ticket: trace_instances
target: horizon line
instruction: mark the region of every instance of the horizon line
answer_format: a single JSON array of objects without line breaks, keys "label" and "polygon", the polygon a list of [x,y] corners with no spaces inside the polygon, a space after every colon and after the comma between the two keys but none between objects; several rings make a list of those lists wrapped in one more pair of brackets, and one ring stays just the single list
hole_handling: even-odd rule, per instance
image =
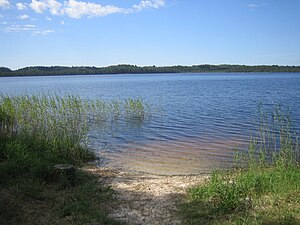
[{"label": "horizon line", "polygon": [[189,64],[191,65],[183,64],[163,65],[154,65],[156,64],[148,65],[141,65],[133,64],[122,63],[118,64],[112,64],[103,66],[89,65],[31,65],[20,67],[13,69],[9,67],[5,66],[0,66],[0,68],[7,68],[13,71],[14,71],[26,68],[35,67],[70,67],[68,68],[77,67],[86,67],[103,68],[115,66],[127,66],[146,67],[174,67],[178,66],[189,67],[205,65],[214,66],[247,66],[251,67],[260,66],[269,66],[288,67],[300,67],[300,63],[299,65],[285,64],[286,65],[277,64],[232,64],[228,63],[216,64],[202,63],[204,64]]}]

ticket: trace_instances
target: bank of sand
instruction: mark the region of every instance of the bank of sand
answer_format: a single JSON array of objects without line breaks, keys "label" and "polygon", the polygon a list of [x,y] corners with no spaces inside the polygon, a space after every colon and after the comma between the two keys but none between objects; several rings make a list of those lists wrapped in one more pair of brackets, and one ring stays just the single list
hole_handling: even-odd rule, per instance
[{"label": "bank of sand", "polygon": [[85,169],[100,176],[99,181],[111,187],[115,191],[117,200],[110,208],[110,217],[124,222],[131,225],[142,224],[160,225],[161,224],[176,224],[183,224],[178,216],[178,209],[176,206],[182,199],[186,190],[190,187],[204,182],[210,177],[207,175],[171,176],[162,176],[143,173],[123,171],[104,168],[89,167]]}]

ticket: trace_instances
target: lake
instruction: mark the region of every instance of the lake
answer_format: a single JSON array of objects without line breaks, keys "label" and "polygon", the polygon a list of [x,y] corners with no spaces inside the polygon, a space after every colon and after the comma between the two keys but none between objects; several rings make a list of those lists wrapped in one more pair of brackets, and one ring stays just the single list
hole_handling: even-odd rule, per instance
[{"label": "lake", "polygon": [[90,146],[101,158],[98,166],[104,166],[151,173],[156,174],[192,174],[205,173],[218,168],[227,168],[231,166],[233,161],[233,149],[238,147],[242,151],[246,149],[251,135],[255,132],[255,128],[257,124],[258,106],[261,102],[265,108],[271,111],[272,107],[279,103],[291,110],[295,126],[299,129],[300,113],[300,73],[250,73],[246,74],[236,73],[220,74],[161,74],[107,75],[60,76],[44,77],[0,77],[0,92],[11,96],[16,95],[46,93],[55,93],[61,95],[78,95],[85,99],[93,99],[97,98],[110,99],[141,98],[151,106],[156,109],[152,116],[148,118],[142,123],[122,123],[107,128],[91,130],[89,134]]}]

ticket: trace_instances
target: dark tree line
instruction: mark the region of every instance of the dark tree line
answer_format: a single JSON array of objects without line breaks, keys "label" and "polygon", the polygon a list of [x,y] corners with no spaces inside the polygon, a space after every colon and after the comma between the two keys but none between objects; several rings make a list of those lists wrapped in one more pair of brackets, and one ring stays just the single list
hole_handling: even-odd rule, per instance
[{"label": "dark tree line", "polygon": [[271,65],[273,66],[265,65],[250,66],[242,65],[211,65],[205,64],[203,65],[183,66],[179,65],[175,66],[165,66],[161,67],[151,66],[143,66],[143,67],[132,65],[117,65],[105,67],[94,67],[78,66],[74,67],[56,66],[52,66],[48,67],[44,66],[39,66],[27,67],[15,70],[10,69],[5,67],[0,67],[0,76],[32,76],[55,75],[75,75],[98,74],[136,74],[140,73],[144,74],[151,73],[193,73],[216,72],[300,72],[300,66],[285,66]]}]

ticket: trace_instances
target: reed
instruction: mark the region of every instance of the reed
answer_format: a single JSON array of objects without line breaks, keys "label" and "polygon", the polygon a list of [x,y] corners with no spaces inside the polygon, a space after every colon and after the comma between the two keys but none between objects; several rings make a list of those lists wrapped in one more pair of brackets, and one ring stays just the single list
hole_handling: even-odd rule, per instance
[{"label": "reed", "polygon": [[265,167],[271,165],[279,166],[290,165],[298,165],[300,159],[299,136],[298,131],[294,128],[293,123],[289,109],[285,109],[279,104],[275,105],[271,114],[264,110],[262,104],[259,104],[259,112],[258,129],[255,136],[251,136],[249,143],[247,152],[243,152],[237,149],[235,153],[235,163],[237,168]]}]

